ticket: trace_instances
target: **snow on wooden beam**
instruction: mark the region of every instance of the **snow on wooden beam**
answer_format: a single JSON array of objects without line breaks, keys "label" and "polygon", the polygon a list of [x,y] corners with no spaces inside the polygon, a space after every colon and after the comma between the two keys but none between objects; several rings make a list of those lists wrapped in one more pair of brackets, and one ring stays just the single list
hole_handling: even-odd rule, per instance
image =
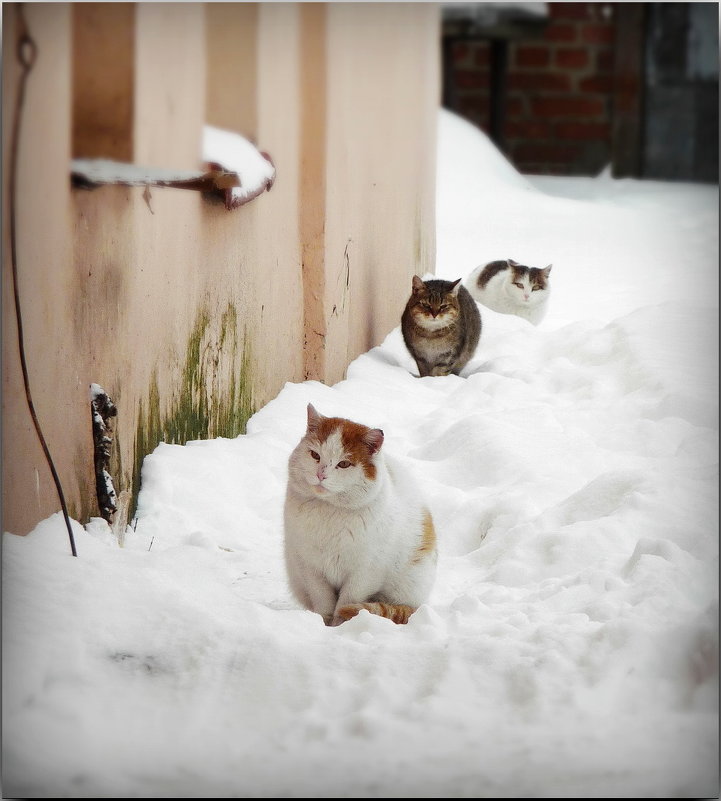
[{"label": "snow on wooden beam", "polygon": [[73,187],[92,188],[104,185],[115,185],[176,188],[193,190],[220,197],[228,210],[236,208],[252,200],[272,187],[275,177],[275,167],[269,155],[256,149],[254,145],[239,135],[205,125],[202,156],[209,169],[205,171],[174,170],[136,165],[107,159],[74,159],[71,163],[71,179]]}]

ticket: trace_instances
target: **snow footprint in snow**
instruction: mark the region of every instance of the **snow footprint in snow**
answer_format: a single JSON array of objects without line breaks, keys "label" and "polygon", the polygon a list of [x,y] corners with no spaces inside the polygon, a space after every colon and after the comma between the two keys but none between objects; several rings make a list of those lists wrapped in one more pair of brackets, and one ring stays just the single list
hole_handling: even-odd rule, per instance
[{"label": "snow footprint in snow", "polygon": [[594,520],[613,515],[626,505],[633,505],[634,500],[647,488],[647,480],[640,470],[614,470],[599,475],[579,490],[571,495],[553,509],[551,514],[557,526],[566,526],[578,522]]}]

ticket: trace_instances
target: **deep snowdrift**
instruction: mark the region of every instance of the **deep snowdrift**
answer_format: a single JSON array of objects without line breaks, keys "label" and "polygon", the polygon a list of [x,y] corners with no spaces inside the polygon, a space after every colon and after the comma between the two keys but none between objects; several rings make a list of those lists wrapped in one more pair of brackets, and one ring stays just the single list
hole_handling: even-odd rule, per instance
[{"label": "deep snowdrift", "polygon": [[[252,418],[244,437],[160,447],[145,460],[137,526],[119,549],[102,519],[76,529],[79,558],[69,558],[62,518],[54,515],[25,538],[3,537],[3,790],[12,797],[285,797],[718,796],[718,187],[608,179],[530,179],[518,175],[477,130],[444,112],[439,119],[438,277],[459,278],[481,262],[503,257],[554,265],[550,311],[540,327],[482,309],[484,328],[476,356],[461,376],[419,379],[398,331],[348,367],[347,379],[332,388],[314,382],[291,384]],[[303,431],[308,401],[325,415],[341,415],[385,429],[386,443],[418,475],[439,530],[441,557],[432,599],[403,627],[364,613],[336,629],[325,628],[318,616],[298,609],[287,590],[282,555],[282,509],[288,456]]]}]

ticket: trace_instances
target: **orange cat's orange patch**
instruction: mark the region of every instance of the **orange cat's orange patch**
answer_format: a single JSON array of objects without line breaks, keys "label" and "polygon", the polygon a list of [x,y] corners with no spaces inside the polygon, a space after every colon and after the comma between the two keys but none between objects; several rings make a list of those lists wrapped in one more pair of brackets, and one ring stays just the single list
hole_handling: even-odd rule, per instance
[{"label": "orange cat's orange patch", "polygon": [[344,425],[342,431],[342,441],[351,461],[357,464],[361,464],[365,475],[370,480],[375,480],[377,470],[376,466],[371,460],[372,453],[376,450],[369,445],[368,436],[370,431],[367,427],[348,421],[344,421]]},{"label": "orange cat's orange patch", "polygon": [[431,514],[426,509],[423,524],[421,544],[416,548],[411,563],[417,563],[435,550],[436,546],[436,534]]},{"label": "orange cat's orange patch", "polygon": [[372,455],[377,449],[369,441],[369,437],[374,430],[344,418],[332,417],[330,418],[322,418],[313,431],[321,443],[327,440],[330,435],[339,429],[341,433],[341,440],[348,459],[354,464],[360,464],[368,480],[375,480],[377,469],[371,459]]},{"label": "orange cat's orange patch", "polygon": [[366,603],[350,604],[340,608],[337,613],[344,621],[348,620],[357,615],[360,611],[364,609],[378,616],[390,619],[397,624],[403,624],[407,623],[410,617],[416,610],[415,608],[404,604],[392,604],[380,602],[370,602]]}]

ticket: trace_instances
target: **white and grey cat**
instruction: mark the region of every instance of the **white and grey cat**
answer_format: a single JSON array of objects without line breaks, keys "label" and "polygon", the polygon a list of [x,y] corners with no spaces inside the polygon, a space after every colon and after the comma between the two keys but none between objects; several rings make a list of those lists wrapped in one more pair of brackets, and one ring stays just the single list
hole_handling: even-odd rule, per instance
[{"label": "white and grey cat", "polygon": [[464,282],[468,290],[475,300],[488,308],[501,313],[518,315],[537,325],[542,321],[547,311],[550,294],[550,285],[549,278],[552,266],[550,264],[544,268],[536,268],[523,265],[511,259],[492,261],[473,270]]},{"label": "white and grey cat", "polygon": [[307,431],[289,457],[287,489],[284,512],[285,561],[291,590],[302,606],[321,615],[327,625],[338,625],[364,610],[405,624],[418,606],[427,600],[435,579],[437,556],[435,531],[431,514],[421,501],[419,491],[410,475],[382,451],[384,431],[337,417],[323,417],[311,404],[307,406]]}]

